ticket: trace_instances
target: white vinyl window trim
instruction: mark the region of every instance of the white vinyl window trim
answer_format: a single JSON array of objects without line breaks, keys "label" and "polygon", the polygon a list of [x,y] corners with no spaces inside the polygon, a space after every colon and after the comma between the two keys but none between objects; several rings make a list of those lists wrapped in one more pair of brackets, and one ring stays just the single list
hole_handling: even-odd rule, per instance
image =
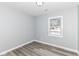
[{"label": "white vinyl window trim", "polygon": [[[58,16],[54,17],[49,17],[48,20],[48,36],[52,36],[59,37],[63,37],[63,16]],[[57,19],[61,21],[60,22],[59,30],[53,30],[49,29],[51,28],[50,24],[51,26],[51,20],[52,20],[54,19],[58,20]],[[58,18],[59,18],[60,19],[58,19]]]}]

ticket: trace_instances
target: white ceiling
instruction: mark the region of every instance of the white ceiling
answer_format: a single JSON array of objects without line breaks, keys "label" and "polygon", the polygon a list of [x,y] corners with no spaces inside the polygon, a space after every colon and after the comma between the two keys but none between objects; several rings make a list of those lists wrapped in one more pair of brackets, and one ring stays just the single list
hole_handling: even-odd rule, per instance
[{"label": "white ceiling", "polygon": [[12,8],[14,8],[18,10],[28,14],[28,15],[37,16],[42,15],[46,13],[50,13],[56,11],[57,10],[61,10],[67,8],[73,7],[78,5],[79,3],[77,2],[44,2],[44,5],[42,7],[38,7],[36,4],[36,2],[6,2],[4,3],[0,2],[0,4],[2,4],[8,6]]}]

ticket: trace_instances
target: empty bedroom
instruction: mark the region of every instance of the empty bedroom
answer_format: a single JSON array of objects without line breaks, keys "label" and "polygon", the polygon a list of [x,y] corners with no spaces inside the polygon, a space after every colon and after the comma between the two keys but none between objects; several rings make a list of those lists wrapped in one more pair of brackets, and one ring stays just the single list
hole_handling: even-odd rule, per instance
[{"label": "empty bedroom", "polygon": [[78,27],[79,29],[79,23],[78,19],[79,15],[79,2],[0,2],[0,56],[79,56],[79,38],[78,36],[79,32]]}]

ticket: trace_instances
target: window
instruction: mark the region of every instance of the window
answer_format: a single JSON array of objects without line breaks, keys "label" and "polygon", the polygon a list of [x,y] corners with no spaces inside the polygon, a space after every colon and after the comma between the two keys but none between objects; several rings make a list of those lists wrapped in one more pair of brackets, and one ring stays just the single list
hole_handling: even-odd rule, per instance
[{"label": "window", "polygon": [[56,17],[50,17],[48,20],[48,36],[52,36],[63,37],[63,16],[58,16]]}]

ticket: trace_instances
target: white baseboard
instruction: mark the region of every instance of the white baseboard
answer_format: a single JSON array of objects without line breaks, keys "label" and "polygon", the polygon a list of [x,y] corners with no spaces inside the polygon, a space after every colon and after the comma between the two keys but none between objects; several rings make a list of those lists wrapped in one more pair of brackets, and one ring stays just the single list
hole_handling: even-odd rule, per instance
[{"label": "white baseboard", "polygon": [[28,42],[17,46],[5,51],[0,53],[0,55],[3,55],[9,52],[19,48],[23,46],[33,42],[35,40],[32,40]]},{"label": "white baseboard", "polygon": [[52,46],[53,46],[64,49],[68,51],[69,51],[73,52],[78,53],[79,56],[79,51],[78,51],[68,48],[61,46],[49,43],[38,40],[32,40],[28,42],[20,45],[12,48],[3,52],[0,53],[0,55],[3,55],[9,52],[19,48],[30,43],[35,42],[33,41],[45,44]]},{"label": "white baseboard", "polygon": [[79,51],[75,50],[65,47],[53,44],[45,42],[39,40],[35,40],[33,41],[45,44],[56,47],[69,51],[76,53],[78,53],[79,56]]}]

